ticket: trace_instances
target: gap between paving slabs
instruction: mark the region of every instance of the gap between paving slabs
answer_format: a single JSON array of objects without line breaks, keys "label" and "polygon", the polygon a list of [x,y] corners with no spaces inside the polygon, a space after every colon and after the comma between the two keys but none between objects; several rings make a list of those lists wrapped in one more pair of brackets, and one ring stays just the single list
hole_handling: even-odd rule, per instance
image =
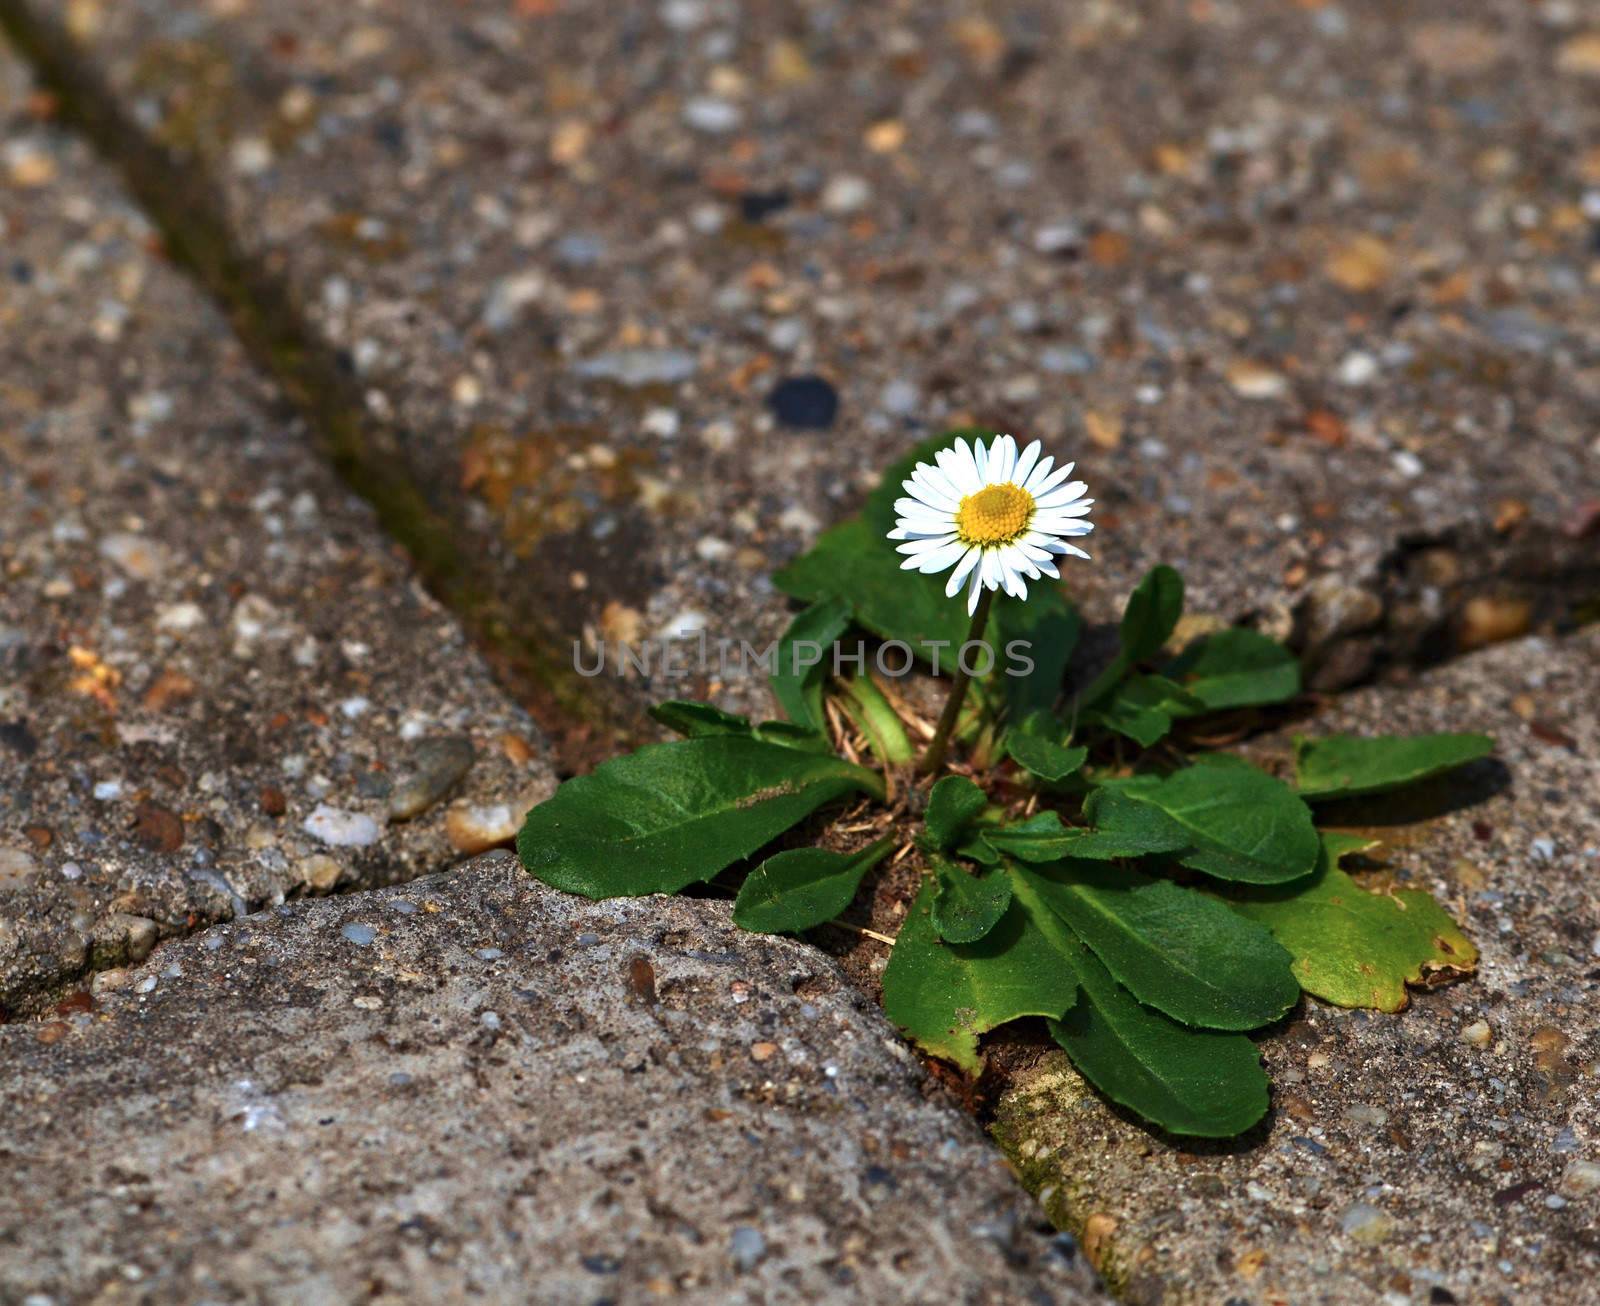
[{"label": "gap between paving slabs", "polygon": [[54,21],[37,17],[27,6],[0,2],[0,28],[57,98],[63,120],[83,133],[116,168],[162,234],[167,254],[218,300],[246,349],[303,413],[320,448],[352,489],[373,505],[383,529],[404,546],[430,589],[463,623],[498,672],[547,733],[562,760],[571,767],[604,756],[631,736],[634,718],[610,679],[581,680],[571,668],[569,641],[558,620],[517,594],[475,552],[457,547],[455,525],[430,504],[393,450],[408,437],[369,414],[358,386],[333,352],[308,330],[283,278],[238,250],[218,209],[216,188],[199,160],[176,161],[122,113],[108,87]]}]

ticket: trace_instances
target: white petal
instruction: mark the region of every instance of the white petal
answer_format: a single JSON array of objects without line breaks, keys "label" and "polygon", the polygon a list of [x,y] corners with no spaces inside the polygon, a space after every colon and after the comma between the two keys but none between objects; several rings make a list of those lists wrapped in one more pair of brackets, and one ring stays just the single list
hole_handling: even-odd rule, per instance
[{"label": "white petal", "polygon": [[943,471],[930,464],[919,464],[906,488],[908,492],[926,501],[942,505],[958,506],[960,497]]},{"label": "white petal", "polygon": [[1069,554],[1087,560],[1092,560],[1090,555],[1086,552],[1073,546],[1064,544],[1059,546],[1059,552]]},{"label": "white petal", "polygon": [[939,451],[936,457],[940,469],[953,488],[954,492],[958,498],[963,498],[981,488],[970,460],[959,458],[955,448]]},{"label": "white petal", "polygon": [[982,566],[982,578],[984,585],[991,589],[998,589],[1001,579],[1001,569],[998,550],[987,550],[984,555]]},{"label": "white petal", "polygon": [[1087,488],[1086,482],[1074,481],[1042,494],[1034,496],[1040,507],[1056,506],[1079,499]]},{"label": "white petal", "polygon": [[1023,487],[1027,491],[1037,499],[1042,484],[1054,463],[1053,456],[1044,456],[1035,465]]},{"label": "white petal", "polygon": [[1074,469],[1075,463],[1068,462],[1056,469],[1042,479],[1038,479],[1038,473],[1036,473],[1037,486],[1029,487],[1036,500],[1045,496],[1051,490],[1066,480]]},{"label": "white petal", "polygon": [[998,437],[991,452],[990,465],[990,480],[996,484],[1012,482],[1016,460],[1016,444],[1008,433]]},{"label": "white petal", "polygon": [[968,597],[968,616],[974,615],[978,602],[983,586],[982,579],[982,568],[974,571]]},{"label": "white petal", "polygon": [[1017,485],[1025,486],[1027,479],[1033,470],[1042,448],[1042,444],[1039,440],[1035,439],[1023,450],[1012,473],[1012,479]]},{"label": "white petal", "polygon": [[953,597],[969,574],[974,572],[983,552],[975,546],[971,546],[955,568],[947,584],[946,597]]},{"label": "white petal", "polygon": [[957,535],[947,533],[943,536],[918,538],[897,546],[897,552],[919,556],[943,547],[957,540]]},{"label": "white petal", "polygon": [[988,474],[989,452],[983,440],[973,440],[973,457],[980,478],[987,483],[990,479]]},{"label": "white petal", "polygon": [[954,540],[938,548],[932,549],[920,556],[920,571],[924,574],[933,574],[944,570],[963,556],[968,546],[958,540]]}]

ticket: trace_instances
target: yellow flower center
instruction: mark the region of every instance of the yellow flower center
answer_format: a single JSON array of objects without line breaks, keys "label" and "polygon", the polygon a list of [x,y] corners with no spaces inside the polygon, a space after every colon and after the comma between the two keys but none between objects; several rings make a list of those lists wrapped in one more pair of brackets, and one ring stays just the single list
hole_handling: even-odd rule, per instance
[{"label": "yellow flower center", "polygon": [[1007,482],[987,487],[962,499],[956,518],[956,529],[959,540],[969,545],[990,546],[1010,543],[1024,533],[1035,510],[1035,501],[1030,493],[1014,483]]}]

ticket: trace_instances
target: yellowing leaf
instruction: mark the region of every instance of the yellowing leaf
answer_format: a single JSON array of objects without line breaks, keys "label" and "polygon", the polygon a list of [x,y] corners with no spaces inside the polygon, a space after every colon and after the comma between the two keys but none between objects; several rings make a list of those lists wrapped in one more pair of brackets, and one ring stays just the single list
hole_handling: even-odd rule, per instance
[{"label": "yellowing leaf", "polygon": [[1428,892],[1408,889],[1374,892],[1364,889],[1337,865],[1342,856],[1372,846],[1369,841],[1346,835],[1324,833],[1322,864],[1308,882],[1285,889],[1229,893],[1228,900],[1234,910],[1266,927],[1293,956],[1292,970],[1304,991],[1339,1006],[1372,1008],[1392,1013],[1403,1009],[1408,1001],[1407,985],[1425,985],[1452,976],[1470,973],[1475,967],[1479,952]]}]

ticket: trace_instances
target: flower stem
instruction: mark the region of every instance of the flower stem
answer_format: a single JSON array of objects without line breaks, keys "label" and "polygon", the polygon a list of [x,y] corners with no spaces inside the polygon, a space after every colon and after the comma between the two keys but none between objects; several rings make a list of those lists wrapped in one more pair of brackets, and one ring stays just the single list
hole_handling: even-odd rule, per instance
[{"label": "flower stem", "polygon": [[[943,764],[950,737],[959,717],[971,678],[965,669],[958,651],[951,689],[932,738],[919,764],[919,770],[924,773],[931,773],[939,769]],[[965,643],[982,642],[989,613],[995,591],[985,587],[980,596]]]}]

